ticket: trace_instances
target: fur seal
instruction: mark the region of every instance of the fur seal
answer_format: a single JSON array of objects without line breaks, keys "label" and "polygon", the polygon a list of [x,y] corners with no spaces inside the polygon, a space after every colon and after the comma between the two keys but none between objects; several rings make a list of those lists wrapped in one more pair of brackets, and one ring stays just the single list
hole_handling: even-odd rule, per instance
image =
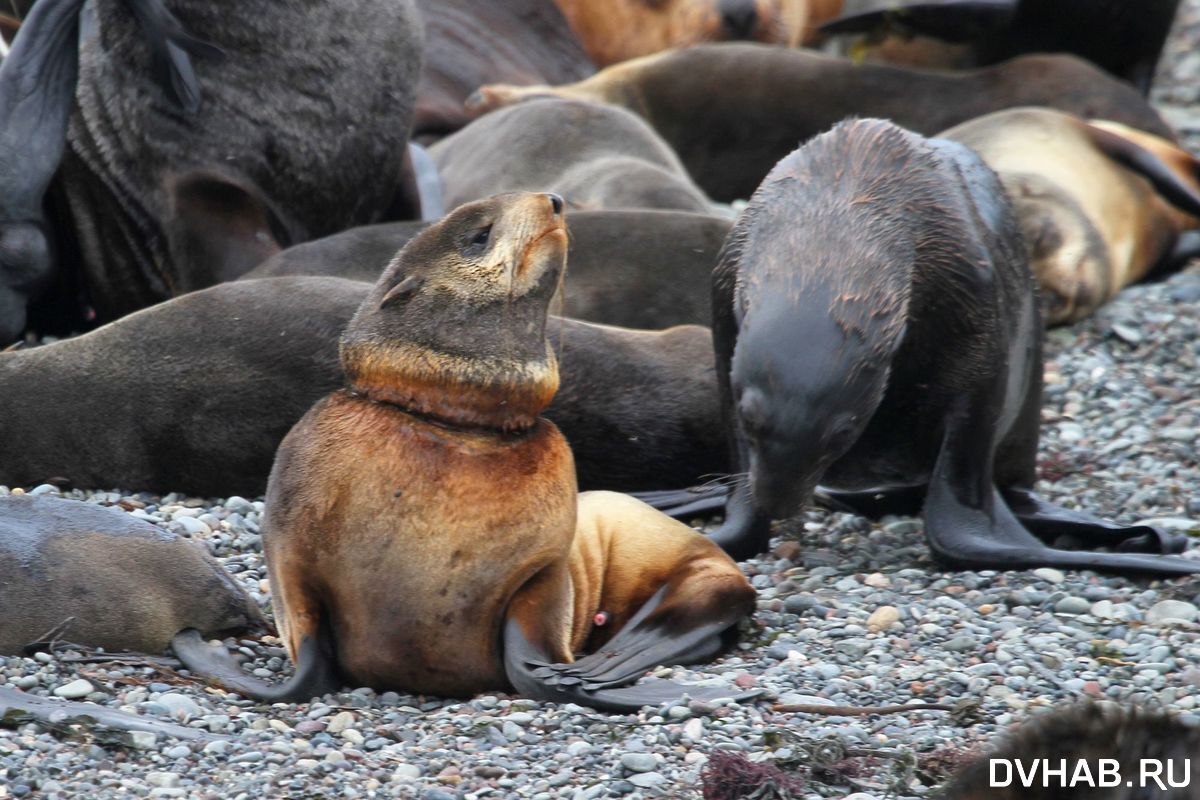
[{"label": "fur seal", "polygon": [[1143,278],[1169,257],[1178,262],[1177,246],[1181,233],[1200,228],[1200,161],[1172,142],[1116,124],[1085,120],[1046,108],[1019,108],[996,112],[946,130],[938,136],[963,143],[975,151],[998,175],[1016,209],[1023,234],[1030,247],[1031,264],[1047,298],[1045,320],[1048,325],[1069,323],[1088,315],[1122,288]]},{"label": "fur seal", "polygon": [[520,103],[485,115],[429,148],[443,182],[446,204],[451,207],[509,191],[551,191],[563,196],[571,209],[599,209],[628,207],[670,209],[712,214],[713,205],[693,182],[673,151],[644,120],[628,110],[611,105],[578,100],[549,98]]},{"label": "fur seal", "polygon": [[[1036,714],[1002,738],[998,744],[970,762],[942,789],[945,800],[1144,800],[1152,797],[1161,800],[1198,800],[1200,793],[1193,781],[1187,781],[1184,774],[1192,775],[1187,763],[1200,759],[1200,733],[1165,711],[1081,702]],[[1002,771],[992,780],[991,760],[1006,760],[1010,769],[1019,761],[1027,769],[1036,762],[1057,768],[1064,760],[1068,771],[1062,781],[1052,779],[1044,786],[1041,772],[1030,787],[1016,778],[1008,785],[998,785],[1006,778]],[[1105,778],[1121,777],[1115,785],[1099,788],[1101,759],[1113,760]],[[1069,781],[1080,765],[1088,769],[1092,780]],[[1157,768],[1157,781],[1150,770]]]},{"label": "fur seal", "polygon": [[853,115],[887,118],[925,136],[993,111],[1014,106],[1045,105],[1085,117],[1111,120],[1173,140],[1171,129],[1136,90],[1075,56],[1029,55],[987,68],[962,72],[943,72],[907,69],[755,44],[699,45],[614,65],[579,83],[555,87],[484,86],[467,102],[480,112],[533,96],[553,96],[610,102],[630,109],[644,117],[677,153],[695,181],[712,199],[722,202],[748,197],[771,168],[805,139],[828,129],[836,122]]},{"label": "fur seal", "polygon": [[424,23],[426,43],[415,108],[413,137],[428,143],[468,125],[473,117],[463,107],[464,100],[482,84],[501,81],[518,85],[567,83],[583,79],[596,71],[553,0],[418,0],[417,4]]},{"label": "fur seal", "polygon": [[[1148,553],[1179,548],[1184,544],[1149,526],[1122,527],[1050,505],[1033,494],[1040,415],[1042,360],[1039,304],[1014,213],[998,179],[972,150],[952,141],[924,139],[883,120],[857,120],[840,124],[783,159],[755,193],[730,235],[713,277],[714,341],[719,388],[734,460],[745,474],[728,498],[725,522],[713,538],[738,558],[767,549],[770,519],[793,515],[821,482],[834,500],[853,509],[878,508],[882,497],[912,512],[923,496],[926,539],[936,559],[960,569],[1013,569],[1047,565],[1169,574],[1198,573],[1200,561]],[[1042,542],[1067,533],[1089,546],[1109,546],[1150,552],[1096,552],[1053,549]]]},{"label": "fur seal", "polygon": [[4,591],[4,612],[0,626],[0,654],[20,654],[25,647],[51,638],[113,651],[135,651],[160,655],[179,631],[192,628],[211,634],[261,628],[265,624],[258,608],[201,543],[186,539],[117,510],[62,498],[0,495],[0,584]]},{"label": "fur seal", "polygon": [[794,47],[813,43],[818,36],[817,27],[835,16],[841,5],[840,0],[657,0],[555,0],[594,63],[602,67],[669,49],[690,46],[704,42],[749,41]]},{"label": "fur seal", "polygon": [[[732,220],[718,216],[646,209],[572,212],[568,274],[563,287],[561,310],[576,319],[630,328],[654,329],[691,324],[709,325],[711,301],[708,280]],[[426,227],[422,223],[402,222],[359,227],[286,249],[246,274],[245,279],[297,275],[328,275],[373,283],[401,247]]]},{"label": "fur seal", "polygon": [[[48,289],[57,264],[70,268],[53,290],[67,292],[72,305],[81,291],[100,321],[239,275],[286,245],[381,219],[406,192],[400,192],[420,54],[420,30],[412,0],[361,0],[303,5],[246,1],[219,10],[203,0],[172,0],[169,13],[159,0],[95,1],[97,33],[79,45],[77,20],[61,21],[27,59],[10,55],[0,69],[0,106],[18,104],[21,113],[0,113],[0,138],[25,144],[0,151],[6,206],[0,220],[6,255],[15,247],[39,282],[18,292],[21,307]],[[37,31],[39,14],[57,16],[80,1],[36,3],[21,38]],[[363,32],[346,58],[342,31],[348,18]],[[6,322],[0,336],[17,328]]]},{"label": "fur seal", "polygon": [[[1153,76],[1179,5],[1179,0],[1145,0],[1139,3],[1116,0],[924,0],[853,0],[845,3],[845,12],[820,26],[824,33],[867,33],[868,44],[884,39],[880,46],[882,57],[906,52],[941,54],[940,63],[925,62],[930,66],[974,67],[997,63],[1021,54],[1066,52],[1085,58],[1114,76],[1135,85],[1144,96],[1149,94]],[[892,39],[911,39],[918,35],[914,48],[892,47]]]},{"label": "fur seal", "polygon": [[[339,350],[347,387],[323,398],[300,420],[280,445],[268,486],[263,536],[279,630],[297,669],[290,683],[273,687],[234,673],[226,686],[265,699],[303,699],[339,687],[341,683],[455,696],[511,687],[535,697],[626,711],[698,690],[667,682],[617,689],[663,660],[703,660],[720,649],[739,619],[753,611],[755,593],[732,560],[704,537],[632,498],[608,493],[577,494],[571,452],[556,426],[540,416],[559,386],[556,357],[546,337],[549,305],[566,266],[567,239],[562,198],[551,194],[510,194],[462,206],[408,243],[381,277],[343,333]],[[204,664],[219,656],[193,637]],[[702,696],[729,696],[729,691],[698,689]],[[175,652],[189,667],[191,648]]]},{"label": "fur seal", "polygon": [[[371,285],[337,278],[290,277],[222,284],[148,308],[81,336],[39,347],[0,353],[0,483],[11,486],[31,485],[62,477],[76,485],[222,496],[262,492],[278,442],[315,401],[341,385],[337,340]],[[636,331],[552,317],[548,337],[558,353],[563,386],[548,411],[574,445],[577,473],[583,488],[635,489],[650,485],[687,486],[706,474],[728,470],[719,419],[709,330],[691,325],[660,331]]]}]

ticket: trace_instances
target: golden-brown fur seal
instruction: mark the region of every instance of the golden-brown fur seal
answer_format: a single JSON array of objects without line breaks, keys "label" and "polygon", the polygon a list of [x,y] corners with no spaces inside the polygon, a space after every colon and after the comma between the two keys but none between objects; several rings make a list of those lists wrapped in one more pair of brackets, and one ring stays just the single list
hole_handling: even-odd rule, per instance
[{"label": "golden-brown fur seal", "polygon": [[1200,164],[1189,152],[1166,140],[1116,123],[1090,121],[1046,108],[1016,108],[993,113],[945,130],[940,136],[971,146],[998,175],[1015,206],[1024,236],[1030,247],[1031,264],[1048,301],[1045,320],[1049,325],[1073,322],[1091,313],[1123,287],[1142,279],[1172,253],[1182,232],[1200,228]]},{"label": "golden-brown fur seal", "polygon": [[817,27],[837,15],[841,7],[841,0],[653,0],[555,0],[591,59],[600,67],[673,48],[689,46],[704,42],[743,40],[793,47],[812,43],[818,36]]},{"label": "golden-brown fur seal", "polygon": [[[318,402],[281,443],[269,483],[263,536],[279,630],[297,667],[293,681],[275,688],[226,672],[225,685],[260,697],[303,699],[349,682],[382,688],[458,696],[511,687],[531,696],[625,710],[680,697],[683,686],[661,682],[614,690],[663,660],[703,659],[713,655],[754,603],[754,591],[731,560],[705,538],[634,499],[609,493],[577,494],[572,454],[558,428],[540,416],[559,386],[556,356],[546,337],[548,306],[561,281],[568,244],[561,197],[515,193],[463,206],[413,239],[390,265],[349,324],[340,344],[346,387]],[[220,677],[211,652],[194,637],[175,646],[188,665]],[[591,654],[572,664],[580,649]]]},{"label": "golden-brown fur seal", "polygon": [[991,67],[961,72],[906,69],[751,43],[728,43],[673,50],[612,66],[578,83],[552,87],[495,85],[481,87],[468,101],[473,110],[482,111],[538,95],[605,101],[624,106],[643,116],[677,153],[692,177],[710,198],[722,202],[748,197],[773,166],[802,142],[849,116],[883,117],[927,136],[987,113],[1016,106],[1045,105],[1089,118],[1109,119],[1172,139],[1171,129],[1136,90],[1078,58],[1060,55],[1026,55]]}]

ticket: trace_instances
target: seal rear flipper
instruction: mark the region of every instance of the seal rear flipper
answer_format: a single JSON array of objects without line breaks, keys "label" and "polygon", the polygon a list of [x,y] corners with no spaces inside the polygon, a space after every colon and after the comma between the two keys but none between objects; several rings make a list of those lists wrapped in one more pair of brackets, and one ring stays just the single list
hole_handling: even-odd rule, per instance
[{"label": "seal rear flipper", "polygon": [[1190,539],[1187,535],[1174,533],[1149,525],[1125,526],[1051,504],[1027,488],[1010,487],[1001,490],[1001,495],[1018,520],[1031,532],[1048,543],[1060,536],[1071,536],[1087,546],[1108,547],[1124,552],[1136,552],[1156,554],[1178,554],[1185,550]]},{"label": "seal rear flipper", "polygon": [[931,478],[924,512],[926,537],[932,553],[940,561],[959,569],[1022,569],[1048,566],[1122,572],[1180,575],[1200,573],[1200,562],[1174,556],[1061,550],[1048,547],[1021,524],[992,482],[995,426],[991,421],[994,417],[976,407],[952,415]]},{"label": "seal rear flipper", "polygon": [[[608,711],[627,713],[635,712],[646,706],[657,706],[687,698],[709,701],[728,699],[739,701],[757,696],[762,690],[745,691],[683,684],[651,678],[637,685],[618,688],[588,689],[580,681],[550,683],[536,673],[545,671],[547,654],[531,643],[519,621],[511,616],[505,627],[504,644],[505,669],[508,679],[521,694],[541,700],[557,702],[569,702]],[[549,665],[553,667],[572,665]]]},{"label": "seal rear flipper", "polygon": [[172,649],[181,662],[195,675],[210,681],[225,689],[262,702],[300,702],[338,691],[342,686],[326,625],[323,625],[318,635],[302,637],[296,656],[297,663],[293,676],[282,684],[271,684],[246,674],[235,659],[223,647],[208,644],[197,629],[184,629],[172,639]]}]

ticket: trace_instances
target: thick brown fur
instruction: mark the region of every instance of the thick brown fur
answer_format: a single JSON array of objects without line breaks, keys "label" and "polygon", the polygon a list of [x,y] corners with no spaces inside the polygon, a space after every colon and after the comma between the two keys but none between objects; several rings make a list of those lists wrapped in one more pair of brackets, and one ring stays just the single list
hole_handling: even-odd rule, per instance
[{"label": "thick brown fur", "polygon": [[192,627],[209,634],[236,632],[263,626],[262,614],[233,578],[210,556],[204,544],[180,537],[118,510],[55,497],[14,496],[0,496],[0,584],[3,588],[4,613],[0,622],[0,654],[18,655],[24,646],[50,638],[113,651],[136,651],[160,655],[178,631]]},{"label": "thick brown fur", "polygon": [[794,47],[813,43],[818,37],[816,27],[834,16],[840,8],[838,0],[671,0],[652,2],[645,0],[555,0],[594,62],[601,67],[668,49],[708,42],[743,40]]},{"label": "thick brown fur", "polygon": [[505,195],[461,207],[414,239],[393,261],[349,324],[340,344],[347,386],[316,404],[282,442],[269,482],[263,536],[278,624],[298,671],[305,670],[306,641],[323,641],[322,652],[334,652],[339,676],[357,685],[457,696],[511,686],[510,627],[515,624],[534,654],[553,663],[570,663],[606,602],[619,622],[627,621],[654,593],[667,589],[657,613],[663,624],[688,625],[697,614],[705,621],[752,610],[753,592],[732,561],[702,537],[632,498],[598,495],[579,501],[583,540],[575,555],[577,504],[573,458],[557,426],[538,416],[558,385],[557,359],[546,338],[547,311],[565,266],[566,240],[561,198],[550,195]]},{"label": "thick brown fur", "polygon": [[1102,128],[1151,153],[1183,185],[1196,192],[1198,163],[1195,158],[1172,142],[1116,123],[1090,122],[1046,108],[1019,108],[996,112],[944,131],[940,136],[964,143],[976,151],[1001,179],[1017,211],[1022,230],[1031,250],[1031,265],[1048,299],[1045,320],[1048,325],[1071,323],[1091,313],[1123,287],[1144,277],[1171,252],[1182,232],[1200,227],[1200,220],[1166,200],[1142,174],[1119,162],[1097,145],[1095,128]]},{"label": "thick brown fur", "polygon": [[[1200,755],[1200,731],[1183,724],[1165,712],[1116,707],[1111,704],[1079,703],[1036,715],[1008,734],[989,752],[968,764],[945,788],[940,796],[944,800],[1151,800],[1197,800],[1200,790],[1195,780],[1195,767]],[[1072,788],[1050,777],[1048,786],[1043,786],[1040,770],[1032,787],[1022,786],[1015,778],[1011,787],[990,786],[990,759],[1020,760],[1027,771],[1036,760],[1047,759],[1056,770],[1064,760],[1068,780],[1082,761],[1095,779],[1102,758],[1119,762],[1120,785],[1110,788],[1094,787],[1084,780]],[[1190,786],[1163,789],[1152,780],[1144,787],[1141,780],[1144,759],[1162,769],[1163,785],[1171,773],[1178,782],[1189,760],[1192,764]]]},{"label": "thick brown fur", "polygon": [[1136,90],[1077,57],[1055,55],[1025,56],[988,68],[962,72],[940,72],[897,68],[783,48],[738,43],[685,48],[618,64],[576,84],[554,87],[485,86],[469,101],[478,112],[534,96],[553,96],[604,101],[624,106],[642,115],[678,154],[691,176],[711,198],[723,202],[748,197],[773,166],[806,138],[817,135],[841,119],[856,115],[888,118],[909,130],[928,135],[997,109],[1041,104],[1086,117],[1112,120],[1173,140],[1173,132]]}]

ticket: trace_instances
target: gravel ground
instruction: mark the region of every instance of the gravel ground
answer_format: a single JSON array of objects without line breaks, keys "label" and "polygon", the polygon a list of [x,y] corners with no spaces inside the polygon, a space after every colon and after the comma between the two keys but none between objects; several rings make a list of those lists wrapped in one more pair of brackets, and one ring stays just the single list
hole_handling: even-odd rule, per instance
[{"label": "gravel ground", "polygon": [[[843,513],[812,512],[782,525],[773,558],[743,565],[759,594],[759,608],[736,650],[700,670],[662,670],[663,675],[761,688],[784,702],[877,705],[922,701],[974,701],[963,711],[848,718],[772,712],[769,703],[714,705],[693,703],[621,717],[494,694],[463,702],[358,689],[314,704],[261,706],[201,685],[152,662],[69,664],[52,655],[0,659],[0,681],[29,692],[83,699],[209,731],[212,741],[187,743],[139,733],[114,739],[88,733],[66,736],[35,723],[0,730],[0,797],[337,797],[502,798],[698,797],[698,775],[713,751],[735,751],[788,768],[813,764],[806,796],[920,797],[940,783],[948,766],[1032,709],[1083,696],[1177,709],[1191,724],[1200,724],[1200,640],[1196,638],[1200,579],[1149,581],[1046,569],[1023,572],[945,572],[932,564],[915,519],[897,518],[874,523]],[[1194,268],[1163,283],[1132,288],[1090,320],[1049,334],[1040,491],[1056,502],[1124,521],[1160,519],[1187,529],[1200,528],[1196,441],[1200,433],[1200,269]],[[269,601],[258,531],[262,501],[75,491],[70,496],[123,508],[206,543],[265,609]],[[1200,148],[1200,0],[1187,1],[1155,97]],[[286,671],[285,651],[270,637],[239,642],[258,676]]]}]

